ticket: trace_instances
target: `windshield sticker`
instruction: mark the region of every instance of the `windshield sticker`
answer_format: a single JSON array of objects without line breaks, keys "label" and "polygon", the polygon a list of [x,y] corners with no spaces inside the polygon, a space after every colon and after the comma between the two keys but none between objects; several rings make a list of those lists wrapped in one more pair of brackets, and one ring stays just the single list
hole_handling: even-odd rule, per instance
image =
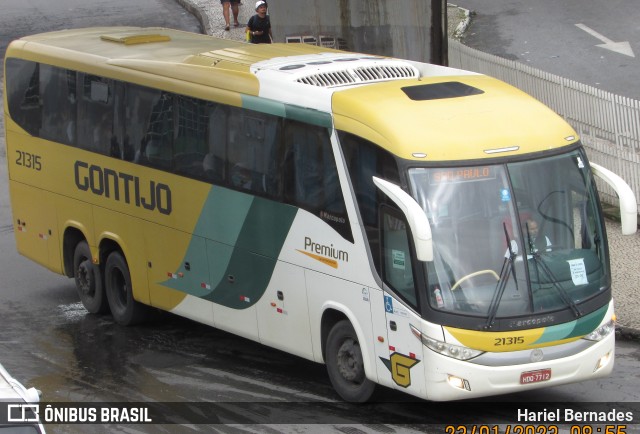
[{"label": "windshield sticker", "polygon": [[584,258],[576,259],[566,261],[569,263],[572,280],[575,286],[584,285],[588,284],[586,269],[584,263]]},{"label": "windshield sticker", "polygon": [[584,164],[581,158],[578,155],[577,160],[578,168],[582,169],[584,168]]},{"label": "windshield sticker", "polygon": [[405,261],[405,251],[395,250],[392,249],[393,268],[396,269],[406,270]]},{"label": "windshield sticker", "polygon": [[510,193],[509,189],[505,188],[504,188],[500,190],[500,195],[502,203],[503,202],[509,202],[511,199]]}]

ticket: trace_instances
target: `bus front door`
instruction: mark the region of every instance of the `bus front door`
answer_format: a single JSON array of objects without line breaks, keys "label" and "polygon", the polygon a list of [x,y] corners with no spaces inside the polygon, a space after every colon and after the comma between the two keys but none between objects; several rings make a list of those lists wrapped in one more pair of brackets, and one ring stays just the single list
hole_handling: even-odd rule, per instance
[{"label": "bus front door", "polygon": [[391,375],[395,388],[414,394],[422,394],[424,387],[424,369],[420,365],[423,355],[423,346],[421,340],[414,336],[411,329],[411,324],[418,330],[421,330],[420,318],[416,313],[418,305],[418,295],[416,291],[409,229],[403,215],[397,211],[390,209],[384,209],[381,216],[382,234],[382,261],[383,279],[385,283],[384,300],[384,308],[388,332],[389,359],[386,363]]},{"label": "bus front door", "polygon": [[389,359],[384,361],[393,381],[393,387],[411,394],[424,396],[425,386],[424,369],[421,365],[423,357],[423,346],[421,341],[414,336],[411,330],[411,324],[420,331],[420,321],[412,311],[402,302],[390,292],[384,291],[384,305],[387,327],[389,354]]}]

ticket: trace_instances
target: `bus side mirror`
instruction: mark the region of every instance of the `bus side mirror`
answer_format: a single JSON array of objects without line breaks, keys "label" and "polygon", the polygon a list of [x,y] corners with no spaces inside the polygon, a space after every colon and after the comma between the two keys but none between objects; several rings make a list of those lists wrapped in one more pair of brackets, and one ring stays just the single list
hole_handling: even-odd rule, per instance
[{"label": "bus side mirror", "polygon": [[374,184],[398,206],[404,214],[411,229],[416,250],[417,259],[424,262],[429,262],[433,261],[433,250],[431,228],[425,212],[413,198],[398,186],[394,184],[374,176],[373,179]]},{"label": "bus side mirror", "polygon": [[594,174],[611,186],[619,197],[622,232],[623,235],[631,235],[637,232],[637,202],[634,193],[626,182],[616,174],[601,166],[594,163],[589,163]]}]

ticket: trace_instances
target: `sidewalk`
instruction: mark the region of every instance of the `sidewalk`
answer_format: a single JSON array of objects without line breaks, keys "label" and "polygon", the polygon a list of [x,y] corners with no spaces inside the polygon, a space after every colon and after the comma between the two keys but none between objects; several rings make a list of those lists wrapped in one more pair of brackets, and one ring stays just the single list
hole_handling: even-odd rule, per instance
[{"label": "sidewalk", "polygon": [[204,33],[221,38],[245,41],[245,29],[250,17],[255,14],[255,0],[242,0],[239,9],[239,15],[238,20],[240,24],[238,27],[233,27],[233,15],[230,10],[230,15],[231,27],[229,31],[224,30],[225,24],[222,6],[219,0],[175,0],[180,4],[200,21]]},{"label": "sidewalk", "polygon": [[[236,28],[232,27],[228,32],[224,30],[225,24],[222,12],[222,6],[218,0],[175,0],[187,10],[193,14],[201,23],[204,33],[210,35],[222,38],[244,41],[245,37],[244,31],[247,23],[250,17],[255,14],[254,6],[255,0],[242,0],[239,9],[239,20],[240,26]],[[470,12],[453,4],[448,4],[448,35],[452,38],[459,38],[465,31],[470,21]],[[231,14],[231,22],[233,22],[233,18]]]},{"label": "sidewalk", "polygon": [[[615,213],[608,213],[612,219],[607,220],[607,231],[612,265],[613,295],[618,318],[617,327],[618,336],[640,340],[640,299],[637,294],[640,287],[640,232],[630,236],[622,236],[619,223],[615,221]],[[175,0],[198,18],[206,34],[228,39],[244,41],[246,24],[251,16],[255,14],[254,8],[255,0],[243,0],[239,8],[239,18],[240,26],[236,28],[232,27],[228,32],[224,30],[225,24],[222,12],[222,6],[218,0]],[[448,3],[448,33],[450,38],[461,38],[470,22],[471,13],[467,10]]]}]

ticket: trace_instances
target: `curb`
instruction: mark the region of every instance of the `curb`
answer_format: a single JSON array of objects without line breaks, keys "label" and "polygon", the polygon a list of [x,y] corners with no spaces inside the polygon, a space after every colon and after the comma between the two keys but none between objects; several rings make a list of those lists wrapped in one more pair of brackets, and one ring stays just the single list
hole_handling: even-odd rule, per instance
[{"label": "curb", "polygon": [[636,341],[636,342],[640,341],[640,330],[623,326],[616,325],[615,331],[616,339],[628,341]]},{"label": "curb", "polygon": [[452,38],[459,39],[463,36],[471,22],[471,16],[473,12],[467,9],[461,7],[455,4],[447,3],[447,7],[452,7],[458,9],[462,13],[464,17],[458,24],[452,34]]},{"label": "curb", "polygon": [[205,11],[200,7],[194,4],[188,0],[175,0],[180,5],[187,11],[191,13],[200,23],[203,34],[210,35],[212,34],[212,31],[209,19]]}]

